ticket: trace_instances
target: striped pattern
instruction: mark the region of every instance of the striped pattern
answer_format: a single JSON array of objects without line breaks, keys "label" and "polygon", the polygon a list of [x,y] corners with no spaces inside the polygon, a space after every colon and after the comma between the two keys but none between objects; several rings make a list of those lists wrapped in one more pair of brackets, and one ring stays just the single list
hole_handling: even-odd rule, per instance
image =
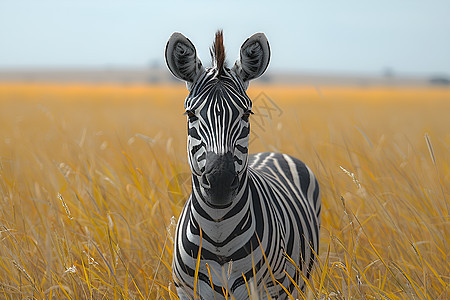
[{"label": "striped pattern", "polygon": [[[263,153],[248,155],[249,122],[242,119],[242,114],[251,108],[251,102],[232,73],[227,72],[218,79],[213,68],[204,73],[192,90],[185,103],[186,110],[194,112],[195,116],[188,121],[188,157],[193,174],[192,178],[193,188],[192,193],[183,210],[177,226],[173,265],[174,280],[180,298],[225,299],[224,291],[228,290],[236,299],[248,299],[248,292],[245,281],[252,282],[259,292],[267,290],[271,297],[287,297],[280,284],[290,291],[294,291],[294,286],[287,274],[303,288],[304,284],[295,267],[285,256],[289,256],[302,271],[307,278],[314,262],[314,251],[318,253],[321,205],[318,183],[310,169],[300,161],[285,154]],[[206,151],[213,151],[220,154],[230,151],[234,154],[236,170],[239,174],[240,185],[236,197],[231,206],[224,209],[210,207],[205,200],[206,196],[199,181],[206,162]],[[194,292],[195,272],[199,251],[201,255],[195,296]]]},{"label": "striped pattern", "polygon": [[231,151],[234,155],[236,172],[241,173],[246,167],[249,135],[250,129],[248,119],[241,118],[247,111],[251,111],[251,102],[237,78],[229,70],[222,74],[219,79],[216,75],[216,69],[212,68],[205,72],[198,80],[196,84],[191,91],[185,102],[185,109],[195,114],[195,117],[191,118],[188,123],[188,143],[187,143],[189,163],[194,174],[200,175],[204,170],[206,162],[206,151],[212,151],[221,154]]}]

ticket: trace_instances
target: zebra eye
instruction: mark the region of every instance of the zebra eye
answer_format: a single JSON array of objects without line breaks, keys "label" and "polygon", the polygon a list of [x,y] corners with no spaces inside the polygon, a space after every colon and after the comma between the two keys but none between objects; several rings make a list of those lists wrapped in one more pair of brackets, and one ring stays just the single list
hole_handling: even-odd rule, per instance
[{"label": "zebra eye", "polygon": [[198,119],[194,112],[193,112],[189,110],[188,110],[183,114],[186,115],[187,115],[189,119],[190,122],[191,120],[191,122],[196,120]]},{"label": "zebra eye", "polygon": [[251,110],[247,110],[242,116],[242,118],[244,121],[248,121],[249,120],[249,116],[252,114],[254,114]]}]

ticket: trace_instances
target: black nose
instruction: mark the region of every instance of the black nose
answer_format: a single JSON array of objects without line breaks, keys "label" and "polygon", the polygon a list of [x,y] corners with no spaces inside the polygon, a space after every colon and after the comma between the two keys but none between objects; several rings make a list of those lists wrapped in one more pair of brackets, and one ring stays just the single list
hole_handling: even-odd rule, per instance
[{"label": "black nose", "polygon": [[203,174],[201,177],[201,185],[206,189],[214,189],[223,187],[224,188],[228,187],[231,189],[235,189],[238,187],[239,183],[238,175],[230,172],[219,174],[212,172],[213,173]]},{"label": "black nose", "polygon": [[206,157],[206,162],[205,171],[201,177],[200,183],[210,197],[210,202],[216,205],[226,205],[230,200],[234,191],[239,187],[239,179],[235,169],[233,155],[229,152],[225,154],[218,154],[211,152],[207,152]]}]

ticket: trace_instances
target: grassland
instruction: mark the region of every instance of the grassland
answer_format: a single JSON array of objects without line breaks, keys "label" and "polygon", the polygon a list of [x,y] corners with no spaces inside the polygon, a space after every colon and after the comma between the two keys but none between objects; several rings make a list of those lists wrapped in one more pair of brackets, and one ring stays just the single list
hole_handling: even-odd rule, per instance
[{"label": "grassland", "polygon": [[[103,86],[0,84],[0,299],[176,299],[171,278],[172,239],[174,222],[190,192],[189,171],[185,150],[186,130],[183,101],[187,93],[183,86]],[[322,224],[319,260],[305,297],[309,299],[449,299],[450,267],[449,261],[450,137],[450,90],[433,88],[322,88],[270,86],[251,86],[248,92],[254,103],[250,152],[279,151],[288,153],[305,161],[317,175],[322,189]]]}]

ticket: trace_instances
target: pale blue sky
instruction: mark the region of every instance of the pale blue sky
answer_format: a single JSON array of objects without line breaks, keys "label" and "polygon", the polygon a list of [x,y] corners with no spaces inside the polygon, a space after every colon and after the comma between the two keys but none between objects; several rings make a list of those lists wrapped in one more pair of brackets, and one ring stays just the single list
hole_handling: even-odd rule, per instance
[{"label": "pale blue sky", "polygon": [[271,70],[283,70],[317,72],[380,73],[385,67],[390,67],[396,72],[415,75],[450,74],[450,0],[389,0],[367,1],[357,0],[339,1],[335,0],[309,1],[184,1],[88,0],[0,0],[0,68],[57,67],[146,67],[155,62],[163,64],[163,53],[165,44],[172,31],[181,31],[194,42],[204,65],[209,65],[209,50],[215,30],[223,28],[229,64],[235,63],[240,46],[247,37],[259,30],[266,33],[272,49]]}]

